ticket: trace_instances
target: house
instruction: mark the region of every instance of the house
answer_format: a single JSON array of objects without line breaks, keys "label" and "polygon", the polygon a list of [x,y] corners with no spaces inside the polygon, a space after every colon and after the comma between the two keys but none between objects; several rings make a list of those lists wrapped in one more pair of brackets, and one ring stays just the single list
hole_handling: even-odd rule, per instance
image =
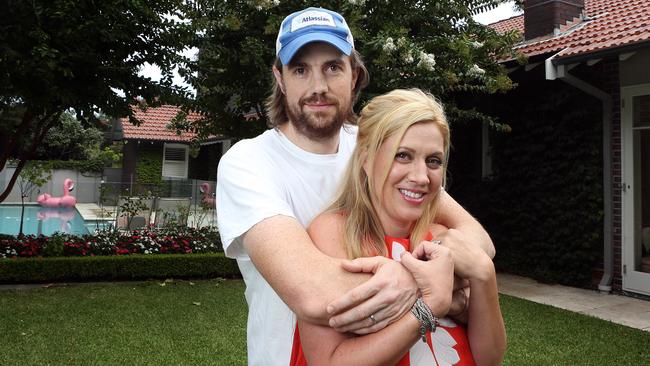
[{"label": "house", "polygon": [[[475,132],[473,138],[462,137],[464,144],[454,143],[458,151],[472,143],[476,168],[469,174],[479,178],[476,188],[462,187],[459,194],[472,210],[494,235],[497,252],[496,263],[506,270],[547,280],[596,288],[650,299],[650,152],[650,0],[525,0],[524,14],[489,25],[498,32],[518,31],[524,38],[515,47],[516,52],[527,57],[525,66],[513,58],[502,62],[518,87],[506,95],[472,101],[482,106],[513,128],[510,134]],[[463,180],[467,175],[456,176],[456,182]]]},{"label": "house", "polygon": [[[218,162],[221,156],[230,146],[230,140],[221,136],[213,136],[200,142],[197,149],[190,144],[197,134],[191,132],[185,132],[178,134],[167,126],[177,115],[180,110],[178,106],[164,105],[158,107],[150,107],[145,110],[134,107],[135,117],[142,123],[136,127],[125,118],[119,120],[113,138],[123,142],[123,162],[121,172],[121,182],[128,185],[141,184],[156,184],[167,181],[178,182],[186,182],[191,179],[196,180],[215,181]],[[200,115],[196,113],[191,113],[186,117],[190,123],[199,119]]]}]

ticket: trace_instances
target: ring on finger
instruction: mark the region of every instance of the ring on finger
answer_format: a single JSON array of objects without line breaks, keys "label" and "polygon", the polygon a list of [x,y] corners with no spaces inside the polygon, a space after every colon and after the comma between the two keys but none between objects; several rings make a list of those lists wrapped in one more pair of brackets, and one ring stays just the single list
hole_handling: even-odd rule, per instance
[{"label": "ring on finger", "polygon": [[439,245],[441,244],[441,240],[432,240],[431,243],[435,245]]},{"label": "ring on finger", "polygon": [[377,319],[375,318],[375,314],[371,314],[369,317],[369,318],[373,323],[373,325],[377,324]]}]

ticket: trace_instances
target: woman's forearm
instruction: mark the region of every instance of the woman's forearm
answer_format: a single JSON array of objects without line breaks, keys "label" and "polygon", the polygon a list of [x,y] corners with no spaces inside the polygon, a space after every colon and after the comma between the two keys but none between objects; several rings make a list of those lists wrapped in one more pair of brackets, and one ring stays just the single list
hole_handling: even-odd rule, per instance
[{"label": "woman's forearm", "polygon": [[313,327],[319,327],[303,322],[299,322],[302,343],[308,363],[312,366],[325,365],[390,365],[395,364],[406,354],[416,341],[420,340],[419,333],[419,322],[412,314],[408,313],[400,319],[379,332],[357,337],[343,335],[329,328],[314,329]]},{"label": "woman's forearm", "polygon": [[505,352],[507,343],[505,329],[502,316],[499,305],[496,277],[493,264],[491,262],[486,272],[483,277],[470,279],[470,290],[468,316],[468,336],[472,353],[477,365],[481,366],[486,365],[501,365]]},{"label": "woman's forearm", "polygon": [[436,223],[440,224],[450,229],[458,230],[462,235],[458,238],[451,237],[452,240],[463,240],[479,247],[491,258],[494,258],[496,251],[493,243],[488,233],[477,220],[447,193],[443,191],[440,199]]}]

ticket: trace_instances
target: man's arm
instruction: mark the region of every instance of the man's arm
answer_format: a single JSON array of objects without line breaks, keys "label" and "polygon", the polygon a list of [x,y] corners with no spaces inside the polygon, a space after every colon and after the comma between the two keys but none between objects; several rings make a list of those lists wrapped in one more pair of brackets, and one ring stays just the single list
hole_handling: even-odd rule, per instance
[{"label": "man's arm", "polygon": [[[464,240],[469,243],[479,246],[490,258],[494,258],[496,251],[493,243],[489,235],[477,220],[473,217],[444,190],[440,192],[441,196],[439,202],[438,213],[436,219],[436,223],[447,227],[450,230],[436,238],[442,241],[451,240]],[[455,231],[459,231],[461,235],[457,235]]]},{"label": "man's arm", "polygon": [[361,290],[350,301],[353,305],[362,304],[355,311],[344,314],[340,320],[344,325],[361,321],[370,322],[368,315],[379,313],[374,317],[379,320],[375,328],[380,329],[403,314],[414,302],[417,289],[409,273],[400,266],[390,265],[374,276],[348,273],[341,269],[340,261],[328,257],[317,250],[303,227],[294,215],[294,211],[273,161],[264,152],[259,141],[242,141],[233,146],[222,158],[219,164],[217,186],[217,199],[219,226],[226,254],[230,257],[246,260],[250,259],[257,269],[285,303],[299,316],[318,324],[327,324],[328,317],[338,312],[327,312],[327,304],[357,285]]},{"label": "man's arm", "polygon": [[351,273],[344,270],[341,265],[342,260],[329,257],[316,248],[305,230],[294,218],[277,215],[263,220],[255,225],[243,235],[243,245],[257,269],[289,307],[301,318],[312,323],[327,325],[330,315],[326,310],[328,304],[349,290],[362,284],[368,290],[354,298],[356,304],[366,304],[357,311],[347,312],[339,324],[347,324],[367,321],[370,314],[378,314],[378,323],[372,330],[378,330],[399,318],[414,301],[417,289],[411,276],[398,262],[384,266],[372,278],[367,274]]},{"label": "man's arm", "polygon": [[[362,336],[354,336],[350,333],[338,332],[329,327],[312,324],[301,319],[298,320],[302,345],[309,365],[341,365],[345,364],[356,365],[384,365],[395,364],[419,338],[419,330],[420,324],[412,314],[407,314],[387,327],[376,332]],[[432,312],[442,317],[447,311],[451,297],[451,286],[453,279],[453,261],[447,248],[439,247],[439,251],[447,251],[446,259],[442,255],[427,262],[421,262],[414,259],[415,264],[410,267],[418,282]],[[307,231],[319,250],[333,258],[345,258],[347,254],[343,242],[344,216],[334,213],[326,213],[316,218]],[[391,259],[384,257],[366,257],[353,260],[360,273],[377,273],[384,265],[397,263]]]},{"label": "man's arm", "polygon": [[[495,248],[488,234],[478,221],[474,218],[443,189],[439,202],[436,223],[450,229],[434,232],[434,236],[445,244],[466,243],[478,246],[492,258],[495,254]],[[340,331],[356,332],[359,334],[365,334],[375,329],[364,329],[354,324],[354,329],[350,325],[351,311],[345,311],[356,304],[356,300],[366,290],[365,284],[347,292],[329,305],[328,309],[333,316],[330,320],[330,325]],[[455,297],[452,307],[455,311],[460,305],[462,309],[465,300]],[[351,271],[359,271],[358,267],[344,262],[344,268]],[[355,329],[363,329],[360,333]],[[462,318],[466,314],[460,314]]]}]

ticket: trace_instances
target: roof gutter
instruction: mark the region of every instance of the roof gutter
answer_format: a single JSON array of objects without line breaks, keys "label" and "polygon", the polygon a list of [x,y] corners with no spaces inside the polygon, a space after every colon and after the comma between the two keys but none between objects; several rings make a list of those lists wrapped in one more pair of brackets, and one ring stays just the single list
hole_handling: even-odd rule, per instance
[{"label": "roof gutter", "polygon": [[553,62],[556,54],[545,60],[546,80],[553,80],[559,79],[576,88],[600,100],[603,106],[602,120],[603,128],[603,208],[604,215],[603,226],[603,250],[604,272],[598,287],[599,291],[610,292],[613,274],[612,222],[612,215],[611,208],[612,196],[611,131],[612,107],[613,105],[612,96],[601,90],[569,73],[569,67],[564,64],[556,64]]},{"label": "roof gutter", "polygon": [[567,65],[581,62],[593,59],[604,58],[641,50],[644,50],[650,47],[650,41],[646,40],[617,47],[609,48],[602,50],[593,52],[583,53],[572,56],[564,56],[560,58],[556,58],[557,54],[550,58],[555,65],[563,64]]}]

